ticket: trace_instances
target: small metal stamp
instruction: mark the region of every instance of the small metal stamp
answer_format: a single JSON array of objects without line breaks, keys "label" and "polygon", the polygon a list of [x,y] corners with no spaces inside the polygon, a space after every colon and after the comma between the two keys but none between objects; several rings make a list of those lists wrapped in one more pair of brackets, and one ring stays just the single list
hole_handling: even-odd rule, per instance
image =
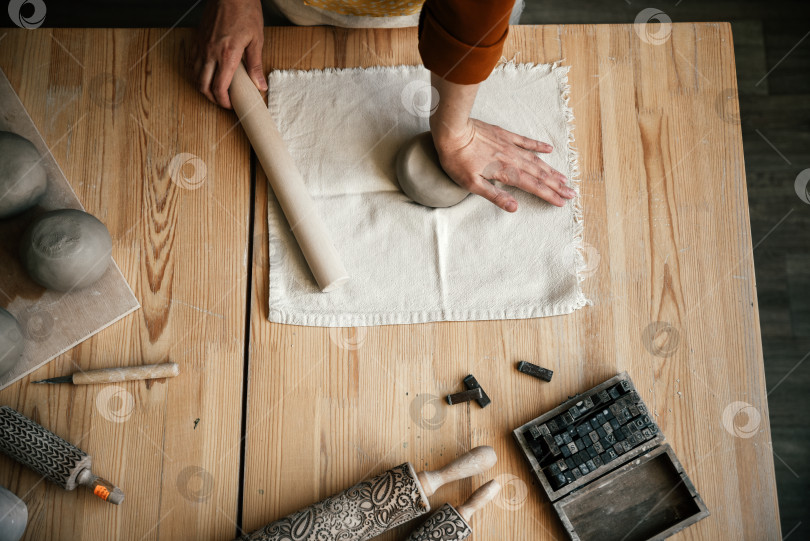
[{"label": "small metal stamp", "polygon": [[468,390],[481,389],[482,395],[481,399],[477,399],[478,405],[483,408],[490,404],[491,400],[477,381],[475,377],[471,374],[465,377],[463,381]]},{"label": "small metal stamp", "polygon": [[573,474],[575,479],[577,480],[582,477],[582,473],[579,469],[578,467],[571,470]]},{"label": "small metal stamp", "polygon": [[601,455],[604,451],[604,448],[601,442],[595,442],[593,446],[593,448],[595,451]]},{"label": "small metal stamp", "polygon": [[593,431],[588,434],[592,443],[598,442],[600,438],[599,437],[598,433],[595,431]]},{"label": "small metal stamp", "polygon": [[619,391],[615,386],[608,391],[611,398],[615,400],[619,399],[620,395]]},{"label": "small metal stamp", "polygon": [[564,458],[568,459],[571,455],[571,452],[569,447],[568,446],[564,446],[560,448],[560,450]]},{"label": "small metal stamp", "polygon": [[558,468],[560,472],[565,472],[568,468],[567,464],[566,464],[565,460],[561,459],[556,462]]},{"label": "small metal stamp", "polygon": [[638,416],[640,412],[639,411],[636,405],[632,404],[628,406],[628,409],[632,416],[634,417]]},{"label": "small metal stamp", "polygon": [[480,400],[483,396],[483,391],[479,388],[469,390],[449,395],[446,397],[448,404],[452,405],[471,401],[472,400]]},{"label": "small metal stamp", "polygon": [[572,406],[568,411],[568,415],[569,413],[573,419],[577,419],[578,418],[582,415],[580,411],[576,406]]},{"label": "small metal stamp", "polygon": [[599,453],[595,448],[594,446],[590,446],[587,448],[587,452],[590,457],[593,458],[593,457],[598,455]]},{"label": "small metal stamp", "polygon": [[554,437],[554,441],[556,445],[560,447],[564,445],[566,443],[563,441],[563,437],[560,435],[555,435]]},{"label": "small metal stamp", "polygon": [[589,473],[590,472],[590,468],[588,467],[586,463],[584,463],[580,465],[579,468],[583,475],[585,475]]},{"label": "small metal stamp", "polygon": [[594,464],[597,468],[602,466],[603,464],[602,460],[601,460],[600,456],[597,455],[592,459],[594,463]]},{"label": "small metal stamp", "polygon": [[570,453],[573,454],[577,453],[579,450],[577,445],[573,442],[567,444],[567,447]]},{"label": "small metal stamp", "polygon": [[547,382],[551,382],[553,371],[525,361],[520,361],[517,365],[518,371],[530,375]]},{"label": "small metal stamp", "polygon": [[570,425],[574,423],[574,419],[573,415],[569,412],[566,412],[562,414],[562,419],[566,422],[566,426]]},{"label": "small metal stamp", "polygon": [[555,463],[552,463],[549,467],[549,472],[552,476],[556,476],[555,477],[561,473],[558,465],[555,461]]},{"label": "small metal stamp", "polygon": [[601,403],[605,404],[610,401],[610,398],[608,393],[606,390],[602,390],[597,393],[597,395]]},{"label": "small metal stamp", "polygon": [[566,444],[570,443],[573,441],[571,435],[567,432],[566,432],[562,434],[562,438],[565,445]]},{"label": "small metal stamp", "polygon": [[594,404],[591,398],[590,397],[586,397],[582,402],[583,402],[583,406],[582,407],[587,410],[593,409],[594,405]]},{"label": "small metal stamp", "polygon": [[630,382],[627,380],[623,380],[619,382],[619,386],[620,386],[622,392],[625,393],[629,392],[632,388]]},{"label": "small metal stamp", "polygon": [[555,419],[551,419],[547,424],[549,429],[552,433],[560,432],[560,427],[558,427],[558,425]]}]

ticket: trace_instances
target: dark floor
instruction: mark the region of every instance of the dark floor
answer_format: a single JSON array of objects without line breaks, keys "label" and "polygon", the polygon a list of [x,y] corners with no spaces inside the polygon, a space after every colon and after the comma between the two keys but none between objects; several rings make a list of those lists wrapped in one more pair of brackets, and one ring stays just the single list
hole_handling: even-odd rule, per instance
[{"label": "dark floor", "polygon": [[[810,168],[810,1],[702,0],[671,0],[655,5],[675,22],[732,21],[736,57],[740,105],[760,314],[773,440],[773,446],[784,538],[796,541],[810,538],[810,391],[810,341],[810,206],[798,196],[794,185],[799,172]],[[46,26],[98,26],[145,27],[196,26],[204,1],[130,0],[86,0],[74,2],[47,2]],[[627,0],[527,1],[521,24],[598,23],[631,23],[647,4]],[[276,16],[266,12],[266,24],[283,24]],[[4,12],[0,17],[0,26],[11,25]]]}]

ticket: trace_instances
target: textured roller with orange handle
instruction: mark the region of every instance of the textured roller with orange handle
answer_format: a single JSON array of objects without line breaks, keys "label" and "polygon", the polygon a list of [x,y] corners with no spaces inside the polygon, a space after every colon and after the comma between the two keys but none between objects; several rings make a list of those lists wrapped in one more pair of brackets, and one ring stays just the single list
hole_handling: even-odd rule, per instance
[{"label": "textured roller with orange handle", "polygon": [[447,483],[482,473],[492,467],[497,460],[494,449],[488,446],[479,446],[466,453],[439,470],[416,472],[410,463],[405,463],[322,501],[278,520],[240,539],[254,541],[365,541],[401,524],[430,511],[429,497],[439,488]]},{"label": "textured roller with orange handle", "polygon": [[229,91],[231,103],[254,150],[316,281],[322,291],[326,292],[339,288],[348,280],[349,276],[330,238],[330,234],[318,213],[314,203],[307,191],[302,177],[279,132],[264,100],[241,62],[234,75]]},{"label": "textured roller with orange handle", "polygon": [[36,472],[66,490],[74,490],[79,484],[88,487],[95,495],[108,502],[118,505],[123,501],[124,495],[121,489],[92,473],[90,455],[9,407],[4,405],[0,409],[0,451]]}]

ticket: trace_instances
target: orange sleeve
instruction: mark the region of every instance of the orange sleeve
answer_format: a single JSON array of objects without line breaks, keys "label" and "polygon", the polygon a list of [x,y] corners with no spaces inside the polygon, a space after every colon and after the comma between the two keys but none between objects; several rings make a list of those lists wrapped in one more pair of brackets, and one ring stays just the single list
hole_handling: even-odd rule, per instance
[{"label": "orange sleeve", "polygon": [[419,23],[419,51],[426,68],[453,83],[460,84],[476,84],[486,79],[499,60],[508,31],[509,19],[515,0],[426,0],[421,11]]}]

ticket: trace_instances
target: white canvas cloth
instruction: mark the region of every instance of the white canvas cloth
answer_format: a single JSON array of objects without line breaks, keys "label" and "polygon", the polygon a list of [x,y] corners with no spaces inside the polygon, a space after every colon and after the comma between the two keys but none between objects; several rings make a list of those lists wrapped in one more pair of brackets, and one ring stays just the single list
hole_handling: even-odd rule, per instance
[{"label": "white canvas cloth", "polygon": [[[519,210],[511,215],[474,194],[450,209],[431,209],[412,203],[397,187],[394,159],[400,146],[416,133],[428,130],[430,73],[419,65],[380,68],[312,71],[273,71],[269,77],[268,105],[352,279],[342,288],[326,294],[319,291],[273,194],[269,194],[269,320],[298,325],[340,327],[450,321],[529,318],[567,314],[587,304],[580,287],[579,275],[584,266],[581,250],[582,222],[578,196],[561,209],[507,185],[519,204]],[[573,116],[568,106],[567,66],[504,63],[481,85],[472,116],[526,136],[551,143],[555,150],[542,158],[571,179],[578,177],[576,153],[573,148]]]}]

